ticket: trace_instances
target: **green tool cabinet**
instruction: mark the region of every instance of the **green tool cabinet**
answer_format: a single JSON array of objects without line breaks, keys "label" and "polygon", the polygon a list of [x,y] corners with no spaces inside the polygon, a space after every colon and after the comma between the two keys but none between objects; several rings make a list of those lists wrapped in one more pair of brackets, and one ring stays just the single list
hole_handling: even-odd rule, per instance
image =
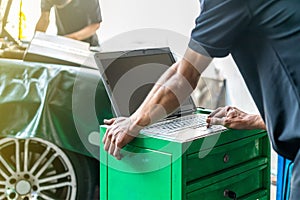
[{"label": "green tool cabinet", "polygon": [[[237,130],[227,130],[227,131],[196,139],[190,142],[183,143],[145,136],[141,136],[126,146],[122,151],[123,158],[120,162],[104,151],[102,141],[100,148],[100,200],[198,200],[239,199],[250,200],[261,199],[266,200],[270,199],[270,145],[266,131],[256,130],[239,131]],[[100,126],[101,140],[106,130],[105,126]]]}]

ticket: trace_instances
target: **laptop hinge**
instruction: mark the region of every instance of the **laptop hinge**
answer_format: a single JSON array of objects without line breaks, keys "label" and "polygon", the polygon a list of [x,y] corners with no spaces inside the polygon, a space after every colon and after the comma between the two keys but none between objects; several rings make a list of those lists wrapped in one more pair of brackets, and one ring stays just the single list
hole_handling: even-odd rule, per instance
[{"label": "laptop hinge", "polygon": [[194,111],[190,110],[188,111],[178,113],[174,113],[165,118],[166,119],[168,120],[173,119],[184,116],[189,115],[194,113]]}]

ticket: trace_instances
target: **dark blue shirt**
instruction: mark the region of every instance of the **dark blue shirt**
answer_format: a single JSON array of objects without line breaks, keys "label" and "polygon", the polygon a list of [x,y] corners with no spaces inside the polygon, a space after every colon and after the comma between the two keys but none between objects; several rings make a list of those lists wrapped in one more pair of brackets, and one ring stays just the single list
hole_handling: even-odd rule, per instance
[{"label": "dark blue shirt", "polygon": [[300,146],[300,34],[300,0],[200,0],[202,9],[200,14],[196,21],[196,26],[192,32],[189,47],[199,53],[213,57],[223,57],[231,53],[242,74],[247,85],[262,116],[266,123],[267,127],[274,149],[279,153],[288,158],[293,160]]},{"label": "dark blue shirt", "polygon": [[[72,33],[78,31],[91,24],[96,23],[100,23],[102,20],[100,9],[99,0],[72,0],[69,4],[62,8],[55,8],[56,24],[58,32],[57,35],[64,35]],[[41,8],[42,12],[45,11],[49,11],[54,6],[51,0],[41,0]],[[88,42],[93,46],[99,46],[98,38],[96,34],[95,34],[83,41]]]}]

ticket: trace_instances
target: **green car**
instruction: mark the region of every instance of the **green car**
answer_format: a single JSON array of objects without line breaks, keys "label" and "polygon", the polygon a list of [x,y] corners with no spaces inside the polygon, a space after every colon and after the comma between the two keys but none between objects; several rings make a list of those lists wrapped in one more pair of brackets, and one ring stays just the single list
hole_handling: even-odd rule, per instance
[{"label": "green car", "polygon": [[0,59],[0,165],[0,199],[66,199],[70,200],[77,199],[97,199],[99,191],[99,126],[104,119],[112,116],[110,103],[101,80],[99,70],[78,67],[31,62],[27,62],[19,60]]}]

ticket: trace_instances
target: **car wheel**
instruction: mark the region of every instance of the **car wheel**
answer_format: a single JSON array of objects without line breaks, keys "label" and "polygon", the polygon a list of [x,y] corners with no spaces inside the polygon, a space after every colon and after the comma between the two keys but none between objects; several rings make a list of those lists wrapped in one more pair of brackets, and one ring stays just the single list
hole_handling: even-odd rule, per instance
[{"label": "car wheel", "polygon": [[100,180],[99,173],[99,162],[97,159],[90,157],[77,153],[65,150],[65,152],[68,156],[73,165],[77,179],[77,193],[76,200],[99,200],[99,184]]},{"label": "car wheel", "polygon": [[73,167],[67,155],[58,147],[52,143],[38,138],[19,139],[13,138],[4,138],[0,140],[0,199],[9,200],[27,200],[31,199],[48,200],[64,199],[67,200],[75,200],[77,193],[76,175]]}]

